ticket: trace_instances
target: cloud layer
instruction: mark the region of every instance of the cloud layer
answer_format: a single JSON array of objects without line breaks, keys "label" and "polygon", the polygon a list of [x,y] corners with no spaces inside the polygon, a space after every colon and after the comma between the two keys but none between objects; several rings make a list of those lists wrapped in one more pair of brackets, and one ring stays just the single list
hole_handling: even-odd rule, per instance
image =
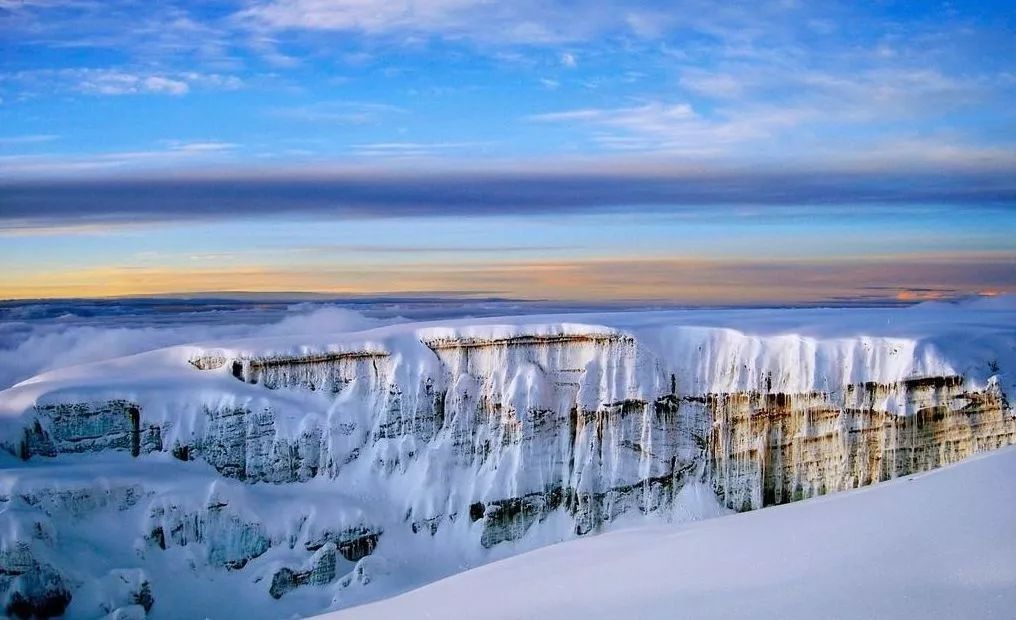
[{"label": "cloud layer", "polygon": [[[1009,169],[998,171],[924,171],[879,173],[871,170],[839,171],[807,170],[798,172],[732,171],[643,172],[603,171],[598,173],[535,171],[401,173],[364,171],[283,174],[275,173],[174,174],[171,178],[123,178],[1,183],[0,228],[15,229],[71,224],[176,221],[303,214],[342,218],[377,218],[419,216],[541,214],[611,210],[722,210],[728,205],[829,205],[860,204],[1010,204],[1016,200],[1016,175]],[[207,150],[176,147],[178,151]]]},{"label": "cloud layer", "polygon": [[[0,98],[16,112],[4,125],[30,124],[39,111],[32,103],[57,96],[84,98],[80,105],[94,106],[95,98],[184,100],[208,95],[230,104],[201,102],[219,115],[189,114],[181,103],[176,115],[157,115],[158,128],[177,132],[161,139],[182,139],[192,126],[227,132],[234,114],[243,119],[244,135],[206,135],[204,139],[238,143],[238,160],[313,158],[316,163],[348,159],[441,159],[449,149],[362,149],[363,144],[471,144],[465,151],[497,159],[521,154],[604,155],[634,153],[694,162],[703,157],[737,161],[879,159],[898,167],[909,163],[1014,166],[1012,98],[1016,94],[1011,13],[991,4],[914,5],[786,2],[717,3],[698,0],[675,2],[491,2],[484,0],[258,0],[215,7],[183,0],[147,5],[121,0],[56,0],[5,3],[0,11],[0,32],[19,42],[0,76]],[[111,154],[81,137],[73,149],[70,135],[39,162],[5,161],[6,175],[59,173]],[[372,126],[364,132],[334,132],[335,125]],[[149,144],[136,143],[123,152],[152,150]],[[157,119],[134,116],[134,121],[148,127]]]},{"label": "cloud layer", "polygon": [[669,296],[675,299],[825,299],[880,291],[918,295],[1011,288],[1016,181],[1014,14],[1004,3],[809,2],[770,0],[756,2],[573,0],[245,0],[234,2],[99,0],[0,1],[0,211],[0,297],[230,289],[435,292],[540,296]]},{"label": "cloud layer", "polygon": [[364,329],[381,324],[377,319],[368,319],[354,311],[337,307],[291,306],[276,304],[261,308],[254,304],[231,303],[222,308],[222,304],[178,303],[176,308],[190,306],[187,312],[173,311],[173,304],[165,304],[165,311],[151,304],[137,306],[128,301],[119,305],[109,304],[101,308],[101,316],[95,316],[96,307],[92,304],[63,304],[62,313],[57,316],[31,316],[33,307],[9,305],[0,309],[0,390],[37,374],[53,369],[129,355],[165,346],[230,338],[266,337]]}]

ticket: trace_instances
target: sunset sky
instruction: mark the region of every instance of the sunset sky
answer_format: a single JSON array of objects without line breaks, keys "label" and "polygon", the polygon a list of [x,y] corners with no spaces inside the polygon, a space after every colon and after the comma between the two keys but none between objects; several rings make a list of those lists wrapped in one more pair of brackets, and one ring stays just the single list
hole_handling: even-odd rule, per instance
[{"label": "sunset sky", "polygon": [[447,0],[324,0],[148,3],[113,0],[0,0],[0,299],[225,291],[426,294],[589,300],[655,300],[682,303],[773,303],[937,298],[973,293],[1016,292],[1016,13],[1008,2],[614,2]]}]

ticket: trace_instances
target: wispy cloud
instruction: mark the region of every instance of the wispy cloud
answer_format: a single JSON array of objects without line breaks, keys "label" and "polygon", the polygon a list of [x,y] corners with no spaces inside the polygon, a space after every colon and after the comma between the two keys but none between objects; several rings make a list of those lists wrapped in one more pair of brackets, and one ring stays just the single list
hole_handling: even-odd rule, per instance
[{"label": "wispy cloud", "polygon": [[726,152],[730,146],[771,137],[778,128],[797,125],[807,119],[810,114],[800,110],[766,110],[731,118],[707,118],[696,112],[690,104],[682,102],[652,101],[638,105],[614,108],[586,108],[530,115],[527,120],[546,123],[576,123],[623,133],[594,133],[592,140],[613,149],[652,151],[660,151],[688,155],[717,155]]},{"label": "wispy cloud", "polygon": [[233,150],[239,146],[233,143],[218,141],[190,141],[172,140],[166,142],[167,148],[167,152],[172,153],[203,154],[201,153],[219,153]]},{"label": "wispy cloud", "polygon": [[295,106],[269,109],[266,113],[275,117],[306,122],[343,124],[356,125],[376,123],[387,117],[394,115],[405,114],[406,110],[397,106],[380,103],[349,101],[331,101]]},{"label": "wispy cloud", "polygon": [[15,84],[24,92],[47,93],[72,91],[90,95],[120,96],[125,95],[161,95],[178,96],[185,95],[193,89],[220,90],[235,90],[243,87],[243,81],[236,76],[189,71],[161,73],[101,68],[65,68],[28,70],[8,73],[0,73],[0,84]]},{"label": "wispy cloud", "polygon": [[[180,106],[197,98],[185,95],[249,89],[237,94],[236,125],[258,135],[259,146],[243,152],[251,159],[321,164],[324,156],[389,162],[542,156],[581,153],[589,159],[639,155],[679,164],[755,165],[776,161],[835,168],[877,161],[893,170],[932,165],[1003,168],[1016,158],[1011,104],[1016,88],[1010,53],[1012,36],[994,7],[959,11],[935,5],[912,7],[900,14],[881,5],[788,2],[718,3],[703,0],[575,3],[557,0],[494,2],[487,0],[253,0],[213,8],[203,3],[138,4],[129,0],[10,1],[0,18],[0,30],[19,40],[18,56],[0,76],[4,111],[43,97],[77,94],[68,105],[90,105],[94,96],[118,96],[111,106],[143,105],[158,95],[161,105]],[[61,145],[75,141],[71,131],[28,122],[28,111],[18,108],[21,133],[61,132]],[[10,162],[17,170],[63,172],[52,156]],[[108,165],[109,155],[97,151],[94,157],[65,156],[66,169]],[[286,141],[306,137],[320,138],[310,153]],[[329,125],[352,126],[348,132],[310,135]],[[513,101],[499,95],[504,85],[518,83]],[[62,53],[64,65],[46,66]]]},{"label": "wispy cloud", "polygon": [[0,155],[0,180],[12,176],[40,176],[80,173],[91,173],[128,168],[135,169],[152,166],[161,167],[191,163],[219,162],[239,145],[217,141],[203,141],[197,142],[173,140],[165,142],[163,147],[157,149],[81,154],[64,154],[60,153],[36,154]]},{"label": "wispy cloud", "polygon": [[0,136],[0,146],[11,146],[36,144],[50,142],[59,139],[60,136],[53,134],[26,134],[28,135],[5,136]]},{"label": "wispy cloud", "polygon": [[[553,111],[527,116],[527,120],[590,127],[589,141],[611,149],[661,152],[689,155],[785,156],[798,152],[813,157],[832,146],[840,150],[884,154],[883,143],[913,139],[914,127],[967,110],[980,115],[993,108],[1002,117],[1005,104],[989,77],[952,77],[933,69],[877,69],[854,71],[848,76],[826,71],[752,64],[731,71],[712,71],[696,68],[683,70],[680,85],[688,92],[685,100],[646,99],[635,104],[606,108],[583,108]],[[974,139],[953,133],[955,153],[963,158],[988,156],[988,151],[1010,162],[1016,155],[1016,141],[999,136],[992,149],[966,149]],[[920,161],[932,159],[915,149],[908,154]],[[712,100],[692,105],[689,98]]]},{"label": "wispy cloud", "polygon": [[465,141],[461,142],[385,142],[358,144],[352,146],[353,153],[358,156],[372,158],[423,158],[468,150],[475,152],[490,144],[489,142]]},{"label": "wispy cloud", "polygon": [[398,0],[379,2],[356,0],[267,0],[254,3],[233,16],[236,22],[254,31],[292,31],[296,30],[357,32],[377,36],[396,36],[414,34],[488,42],[543,44],[587,39],[606,30],[620,29],[630,34],[637,32],[622,18],[614,17],[638,12],[630,8],[601,6],[590,7],[524,0],[508,3],[496,3],[485,0],[432,0],[425,2]]},{"label": "wispy cloud", "polygon": [[150,76],[142,76],[117,72],[100,72],[93,75],[86,76],[77,84],[77,88],[83,92],[90,94],[109,95],[118,95],[147,93],[177,95],[186,94],[190,88],[186,82],[156,75]]},{"label": "wispy cloud", "polygon": [[683,71],[680,80],[680,85],[691,92],[709,97],[726,99],[735,98],[742,94],[744,86],[743,80],[728,73],[721,73],[708,71],[696,68],[688,68]]},{"label": "wispy cloud", "polygon": [[183,2],[148,3],[143,5],[127,0],[8,0],[0,9],[0,31],[17,32],[25,44],[60,50],[74,50],[78,53],[85,53],[89,50],[113,50],[125,56],[130,64],[153,65],[176,61],[182,66],[199,64],[219,70],[236,68],[238,64],[230,49],[236,37],[222,22],[221,18],[198,17],[192,11],[201,7],[189,7]]}]

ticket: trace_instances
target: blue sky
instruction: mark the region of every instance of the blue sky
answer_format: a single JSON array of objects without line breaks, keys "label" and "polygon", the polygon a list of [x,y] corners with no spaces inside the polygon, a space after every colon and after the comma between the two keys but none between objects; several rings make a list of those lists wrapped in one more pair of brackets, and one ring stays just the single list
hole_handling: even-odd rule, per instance
[{"label": "blue sky", "polygon": [[13,267],[0,277],[0,296],[98,295],[220,289],[311,290],[358,293],[443,291],[530,297],[640,297],[699,302],[791,300],[1012,290],[1014,283],[1016,175],[1016,42],[1012,7],[1003,2],[749,2],[541,2],[325,0],[149,3],[81,0],[0,0],[0,262]]}]

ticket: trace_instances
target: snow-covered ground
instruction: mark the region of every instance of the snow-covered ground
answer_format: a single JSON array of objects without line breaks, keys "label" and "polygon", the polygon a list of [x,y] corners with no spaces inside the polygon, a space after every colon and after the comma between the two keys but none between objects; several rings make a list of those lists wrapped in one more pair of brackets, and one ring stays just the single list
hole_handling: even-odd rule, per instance
[{"label": "snow-covered ground", "polygon": [[514,619],[519,618],[784,618],[1012,618],[1016,609],[1016,449],[1009,448],[943,469],[845,493],[740,514],[679,525],[634,528],[554,545],[473,569],[390,599],[322,616],[321,620],[420,618]]},{"label": "snow-covered ground", "polygon": [[[383,599],[472,568],[459,579],[493,579],[474,588],[489,603],[442,614],[448,580],[406,596],[433,618],[483,614],[576,616],[588,606],[611,618],[654,614],[673,604],[666,616],[755,615],[748,602],[782,616],[781,603],[835,618],[841,606],[867,616],[860,602],[912,590],[917,612],[940,596],[963,602],[978,587],[988,605],[999,580],[1012,587],[1013,485],[952,484],[959,498],[921,508],[905,480],[877,492],[846,495],[842,516],[833,498],[706,523],[702,519],[903,476],[1016,442],[1012,397],[1016,392],[1016,298],[996,298],[892,308],[715,309],[549,314],[414,322],[370,319],[327,308],[234,332],[208,331],[208,342],[156,347],[204,331],[160,332],[148,348],[134,331],[123,345],[132,355],[81,363],[88,346],[61,361],[62,336],[49,344],[48,370],[0,392],[0,564],[0,595],[60,601],[34,574],[55,583],[70,618],[127,612],[156,617],[291,618]],[[575,547],[556,547],[498,565],[491,562],[595,532],[609,533]],[[1008,555],[997,556],[980,537],[1008,529]],[[355,612],[404,616],[400,598]],[[951,598],[946,585],[930,595],[936,576],[970,586]],[[27,337],[10,356],[49,341]],[[626,596],[599,584],[615,580]]]}]

